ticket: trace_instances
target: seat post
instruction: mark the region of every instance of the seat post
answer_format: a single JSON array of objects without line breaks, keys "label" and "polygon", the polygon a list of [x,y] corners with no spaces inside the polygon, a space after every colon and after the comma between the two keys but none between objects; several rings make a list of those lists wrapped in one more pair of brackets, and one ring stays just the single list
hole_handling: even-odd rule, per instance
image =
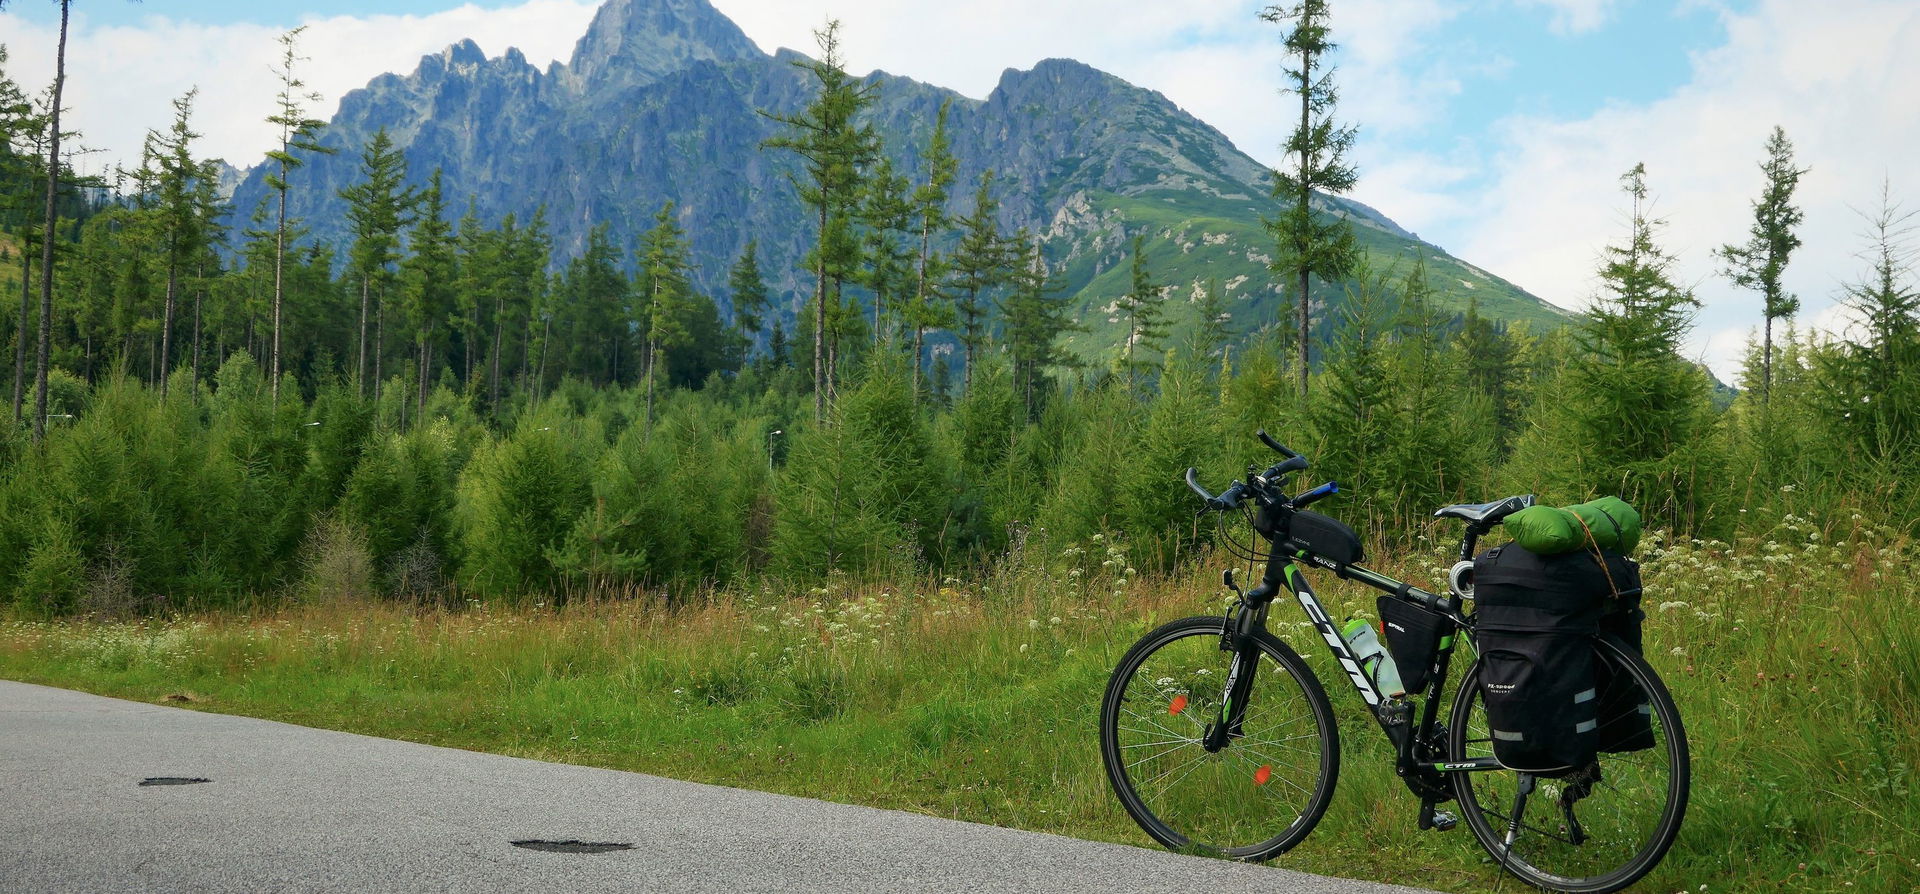
[{"label": "seat post", "polygon": [[1472,561],[1474,557],[1478,539],[1491,529],[1481,522],[1467,522],[1460,554],[1460,561]]}]

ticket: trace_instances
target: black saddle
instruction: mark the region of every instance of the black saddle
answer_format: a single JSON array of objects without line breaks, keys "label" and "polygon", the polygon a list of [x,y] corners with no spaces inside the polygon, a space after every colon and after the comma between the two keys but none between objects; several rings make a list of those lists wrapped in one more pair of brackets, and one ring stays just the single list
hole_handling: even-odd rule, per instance
[{"label": "black saddle", "polygon": [[1530,494],[1509,497],[1498,501],[1474,504],[1457,504],[1444,507],[1434,513],[1434,517],[1446,517],[1462,519],[1470,523],[1477,523],[1489,525],[1497,523],[1505,517],[1535,504],[1535,495]]}]

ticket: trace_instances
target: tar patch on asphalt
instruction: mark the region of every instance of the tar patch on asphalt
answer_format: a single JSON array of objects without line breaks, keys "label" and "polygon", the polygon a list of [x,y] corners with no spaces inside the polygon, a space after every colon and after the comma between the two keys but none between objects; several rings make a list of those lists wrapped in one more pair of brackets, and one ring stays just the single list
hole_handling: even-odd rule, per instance
[{"label": "tar patch on asphalt", "polygon": [[212,782],[209,778],[191,777],[149,777],[137,784],[142,787],[153,786],[186,785]]},{"label": "tar patch on asphalt", "polygon": [[588,842],[577,840],[554,841],[532,839],[511,841],[513,846],[531,850],[559,853],[591,854],[632,849],[635,846],[631,843],[607,842]]}]

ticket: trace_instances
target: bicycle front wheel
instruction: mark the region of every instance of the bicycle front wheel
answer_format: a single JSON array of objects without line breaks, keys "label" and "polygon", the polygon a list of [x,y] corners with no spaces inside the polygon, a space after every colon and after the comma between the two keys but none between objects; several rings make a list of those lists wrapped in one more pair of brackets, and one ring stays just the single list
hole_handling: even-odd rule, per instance
[{"label": "bicycle front wheel", "polygon": [[1103,700],[1100,731],[1102,754],[1111,786],[1129,814],[1154,840],[1171,849],[1262,861],[1292,848],[1308,835],[1327,809],[1338,772],[1338,735],[1331,708],[1319,682],[1299,656],[1283,642],[1263,632],[1258,636],[1259,656],[1245,713],[1222,749],[1209,753],[1202,744],[1209,725],[1221,722],[1222,704],[1233,653],[1224,649],[1225,623],[1220,617],[1193,617],[1164,624],[1134,645],[1114,670]]},{"label": "bicycle front wheel", "polygon": [[[1595,894],[1617,891],[1642,878],[1658,864],[1677,837],[1689,797],[1691,761],[1680,716],[1667,688],[1644,660],[1605,638],[1594,640],[1595,658],[1602,665],[1600,705],[1628,705],[1629,712],[1603,719],[1598,736],[1622,741],[1621,751],[1601,752],[1589,767],[1552,777],[1536,777],[1534,791],[1527,797],[1520,826],[1510,845],[1507,840],[1521,774],[1507,770],[1453,774],[1456,797],[1465,823],[1498,864],[1527,883],[1546,890]],[[1477,661],[1462,681],[1451,712],[1450,758],[1463,761],[1492,756],[1491,737],[1477,682],[1481,666]]]}]

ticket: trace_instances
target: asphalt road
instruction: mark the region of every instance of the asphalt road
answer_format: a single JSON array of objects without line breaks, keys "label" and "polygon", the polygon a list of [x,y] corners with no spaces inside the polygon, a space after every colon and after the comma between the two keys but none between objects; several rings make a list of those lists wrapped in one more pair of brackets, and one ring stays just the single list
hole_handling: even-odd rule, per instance
[{"label": "asphalt road", "polygon": [[[632,773],[540,762],[118,700],[0,680],[0,892],[603,892],[962,892],[974,894],[1005,892],[1401,892],[1407,889],[888,811],[678,781]],[[589,854],[538,852],[511,844],[526,839],[630,843],[628,850]],[[204,777],[204,784],[141,786],[148,777]]]}]

